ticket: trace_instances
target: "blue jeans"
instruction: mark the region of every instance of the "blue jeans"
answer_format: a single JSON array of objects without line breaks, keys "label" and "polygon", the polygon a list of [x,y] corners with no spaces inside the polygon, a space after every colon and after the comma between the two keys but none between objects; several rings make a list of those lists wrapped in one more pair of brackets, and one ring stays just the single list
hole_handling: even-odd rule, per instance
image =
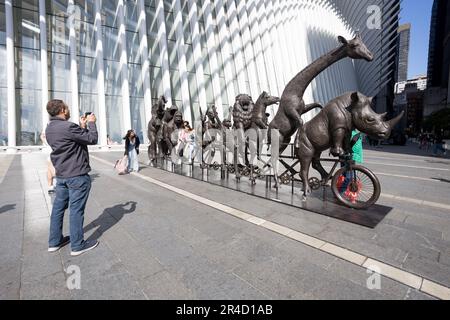
[{"label": "blue jeans", "polygon": [[446,151],[446,150],[443,145],[444,144],[439,143],[435,143],[433,147],[433,154],[437,155],[439,153],[437,152],[445,153]]},{"label": "blue jeans", "polygon": [[83,228],[84,220],[84,212],[91,187],[91,178],[87,173],[86,175],[69,178],[57,178],[56,190],[56,195],[53,206],[51,217],[50,226],[49,247],[56,247],[60,245],[63,239],[62,231],[64,214],[66,209],[70,208],[70,238],[72,251],[78,251],[83,249],[84,241],[84,232]]}]

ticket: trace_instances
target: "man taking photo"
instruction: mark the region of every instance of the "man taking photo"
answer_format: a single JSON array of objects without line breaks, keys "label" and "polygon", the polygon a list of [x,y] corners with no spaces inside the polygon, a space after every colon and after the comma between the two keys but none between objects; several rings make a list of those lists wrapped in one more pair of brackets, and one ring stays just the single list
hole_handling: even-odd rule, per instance
[{"label": "man taking photo", "polygon": [[[50,100],[47,105],[47,111],[50,116],[50,121],[45,132],[48,144],[52,147],[51,160],[55,168],[57,181],[55,190],[56,194],[51,215],[49,243],[49,252],[55,252],[70,242],[71,246],[71,255],[76,256],[93,249],[98,245],[98,241],[85,241],[83,228],[84,220],[84,212],[91,187],[91,179],[88,173],[90,172],[88,145],[97,145],[98,137],[95,114],[91,114],[81,117],[80,122],[81,126],[68,121],[70,117],[69,107],[61,100]],[[64,213],[70,207],[70,237],[64,237],[62,233]]]}]

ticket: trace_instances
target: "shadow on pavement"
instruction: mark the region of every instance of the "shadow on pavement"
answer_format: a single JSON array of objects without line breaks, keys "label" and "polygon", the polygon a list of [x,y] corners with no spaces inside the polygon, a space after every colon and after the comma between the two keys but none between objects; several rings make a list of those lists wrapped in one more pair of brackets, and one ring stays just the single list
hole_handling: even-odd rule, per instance
[{"label": "shadow on pavement", "polygon": [[441,178],[431,178],[434,180],[446,183],[450,183],[450,180]]},{"label": "shadow on pavement", "polygon": [[9,205],[5,205],[1,207],[0,208],[0,214],[2,214],[15,209],[16,208],[16,204],[7,204]]},{"label": "shadow on pavement", "polygon": [[[130,214],[136,211],[137,203],[133,201],[129,201],[128,203],[122,204],[117,205],[110,208],[106,208],[103,212],[99,217],[84,228],[85,233],[97,227],[96,231],[86,240],[90,240],[94,241],[99,239],[104,233],[110,229],[120,221],[126,214]],[[129,209],[126,208],[130,205]]]}]

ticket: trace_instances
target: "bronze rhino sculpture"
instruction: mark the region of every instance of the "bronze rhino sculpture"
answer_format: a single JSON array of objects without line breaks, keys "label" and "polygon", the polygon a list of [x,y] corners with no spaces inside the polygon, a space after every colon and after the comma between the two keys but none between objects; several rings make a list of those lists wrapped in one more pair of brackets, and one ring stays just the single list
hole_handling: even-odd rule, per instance
[{"label": "bronze rhino sculpture", "polygon": [[388,139],[393,129],[399,122],[404,115],[404,112],[393,119],[389,121],[385,121],[386,114],[376,114],[371,107],[372,99],[374,99],[357,92],[347,93],[329,102],[315,118],[305,124],[304,132],[298,137],[296,155],[300,161],[301,165],[301,170],[300,174],[303,182],[303,186],[304,200],[311,191],[308,181],[308,175],[311,164],[321,175],[323,180],[328,175],[320,162],[321,153],[329,149],[333,156],[338,157],[351,152],[351,134],[354,129],[378,139]]}]

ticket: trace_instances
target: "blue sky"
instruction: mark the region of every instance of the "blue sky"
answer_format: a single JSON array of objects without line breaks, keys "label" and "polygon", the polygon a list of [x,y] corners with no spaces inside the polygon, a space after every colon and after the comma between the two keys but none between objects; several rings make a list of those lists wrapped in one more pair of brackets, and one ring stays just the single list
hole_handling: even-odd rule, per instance
[{"label": "blue sky", "polygon": [[412,23],[409,63],[408,78],[411,78],[418,75],[427,73],[429,38],[429,33],[433,0],[403,0],[402,6],[402,10],[400,14],[400,19],[401,23]]}]

